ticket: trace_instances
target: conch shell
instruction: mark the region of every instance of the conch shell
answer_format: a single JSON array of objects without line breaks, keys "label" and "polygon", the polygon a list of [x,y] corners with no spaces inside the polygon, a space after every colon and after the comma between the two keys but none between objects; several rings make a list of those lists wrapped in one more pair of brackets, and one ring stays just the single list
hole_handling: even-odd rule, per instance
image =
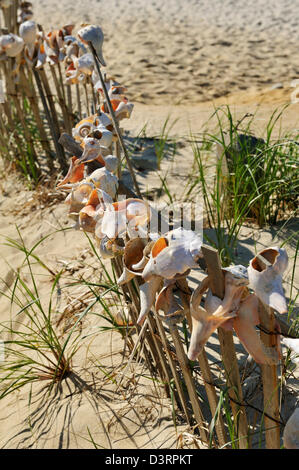
[{"label": "conch shell", "polygon": [[21,53],[24,47],[24,42],[22,38],[14,34],[10,33],[11,34],[7,34],[0,36],[0,47],[6,54],[6,56],[11,57],[15,57]]},{"label": "conch shell", "polygon": [[65,178],[56,186],[59,187],[63,186],[69,183],[76,183],[81,181],[84,177],[84,165],[83,163],[79,163],[79,159],[75,156],[74,155],[71,159],[70,167]]},{"label": "conch shell", "polygon": [[96,236],[101,239],[105,234],[109,239],[114,239],[122,235],[126,232],[128,232],[132,239],[134,234],[138,235],[139,226],[142,227],[148,223],[150,219],[150,209],[148,205],[145,201],[136,198],[130,198],[122,201],[115,202],[107,206],[102,220],[101,220],[96,228]]},{"label": "conch shell", "polygon": [[209,287],[209,277],[205,278],[201,285],[193,292],[190,302],[190,310],[192,318],[192,325],[193,325],[190,345],[187,357],[191,360],[195,360],[200,353],[211,335],[216,329],[229,320],[236,317],[239,306],[243,295],[246,290],[246,284],[249,282],[244,278],[235,276],[230,272],[225,272],[225,295],[223,300],[213,295],[210,289],[205,302],[204,308],[200,306],[201,299],[204,293]]},{"label": "conch shell", "polygon": [[118,178],[105,168],[107,167],[103,167],[96,170],[92,173],[86,178],[86,182],[90,182],[94,184],[95,187],[102,190],[114,199],[117,191],[118,185]]},{"label": "conch shell", "polygon": [[271,247],[260,252],[259,254],[267,260],[272,265],[264,268],[263,264],[259,261],[258,256],[254,257],[250,262],[248,269],[248,275],[251,287],[262,302],[282,314],[287,312],[287,304],[282,285],[282,273],[286,270],[288,263],[288,257],[285,250],[277,247]]},{"label": "conch shell", "polygon": [[37,27],[35,22],[31,20],[28,20],[21,24],[19,28],[19,34],[28,49],[28,54],[30,58],[32,58],[34,51],[37,31]]},{"label": "conch shell", "polygon": [[146,281],[150,280],[152,276],[160,276],[167,279],[172,279],[178,274],[182,274],[188,271],[189,269],[198,267],[197,262],[201,255],[201,251],[202,239],[195,232],[183,229],[182,227],[169,232],[164,236],[160,237],[155,243],[152,248],[150,259],[143,271],[142,276]]},{"label": "conch shell", "polygon": [[104,37],[102,30],[99,26],[91,25],[89,25],[84,27],[78,31],[78,36],[81,41],[85,44],[87,44],[91,43],[93,46],[99,59],[100,63],[104,66],[106,66],[102,53],[102,48]]},{"label": "conch shell", "polygon": [[143,270],[134,270],[132,267],[133,265],[138,263],[143,257],[144,249],[146,245],[146,241],[144,239],[137,237],[139,238],[134,238],[128,241],[125,246],[124,250],[123,259],[123,266],[124,266],[122,274],[117,282],[119,286],[126,283],[131,280],[137,275],[141,276]]}]

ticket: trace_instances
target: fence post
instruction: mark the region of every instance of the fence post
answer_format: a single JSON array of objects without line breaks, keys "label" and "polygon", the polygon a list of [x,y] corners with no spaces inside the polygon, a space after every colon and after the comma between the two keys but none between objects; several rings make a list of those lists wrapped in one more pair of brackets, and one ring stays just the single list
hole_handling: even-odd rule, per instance
[{"label": "fence post", "polygon": [[[234,345],[232,332],[218,328],[218,336],[221,348],[223,365],[225,370],[226,379],[229,390],[230,401],[235,423],[237,424],[238,440],[240,449],[248,448],[248,428],[246,410],[244,406],[242,406],[243,401],[243,397],[238,365]],[[202,249],[205,259],[209,276],[211,281],[210,286],[212,293],[216,296],[222,299],[224,296],[225,285],[224,284],[224,276],[222,272],[218,251],[211,247],[204,245],[203,244]]]}]

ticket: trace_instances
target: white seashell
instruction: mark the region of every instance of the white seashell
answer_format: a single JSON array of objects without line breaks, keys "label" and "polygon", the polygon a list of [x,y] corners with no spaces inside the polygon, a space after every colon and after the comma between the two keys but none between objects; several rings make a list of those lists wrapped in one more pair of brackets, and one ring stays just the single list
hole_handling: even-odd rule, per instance
[{"label": "white seashell", "polygon": [[299,338],[283,338],[282,341],[287,347],[297,354],[299,354]]},{"label": "white seashell", "polygon": [[149,281],[139,286],[140,294],[140,311],[139,316],[137,320],[137,324],[141,325],[143,323],[146,316],[150,311],[155,301],[156,295],[160,289],[162,280],[160,277],[156,276]]},{"label": "white seashell", "polygon": [[254,291],[259,299],[265,304],[281,313],[281,314],[287,312],[287,304],[282,285],[282,275],[288,264],[288,257],[286,251],[283,249],[275,247],[271,247],[260,252],[259,254],[268,260],[272,264],[264,270],[259,262],[258,257],[252,259],[248,268],[248,274],[250,286]]},{"label": "white seashell", "polygon": [[106,64],[103,58],[102,52],[102,48],[104,37],[102,30],[99,26],[91,25],[89,25],[84,27],[78,31],[78,36],[81,41],[85,44],[87,44],[91,43],[93,46],[99,59],[100,63],[104,66],[106,66]]},{"label": "white seashell", "polygon": [[112,122],[110,118],[106,113],[99,111],[97,115],[95,117],[95,127],[101,126],[106,127],[112,124]]},{"label": "white seashell", "polygon": [[29,20],[20,25],[19,28],[19,34],[20,36],[23,40],[25,44],[30,45],[34,44],[36,40],[37,28],[35,21]]},{"label": "white seashell", "polygon": [[22,38],[14,34],[10,33],[2,36],[0,36],[0,46],[4,52],[5,52],[8,57],[15,57],[22,52],[24,46],[24,42]]},{"label": "white seashell", "polygon": [[138,230],[138,227],[146,225],[150,219],[150,208],[146,202],[138,199],[131,198],[108,205],[101,222],[101,226],[98,227],[99,230],[97,236],[101,233],[108,236],[111,240],[124,234],[128,230]]},{"label": "white seashell", "polygon": [[42,68],[43,66],[46,62],[47,56],[45,52],[44,44],[42,43],[38,45],[38,47],[37,62],[35,68],[38,69]]},{"label": "white seashell", "polygon": [[65,201],[66,203],[70,205],[70,209],[69,212],[72,213],[78,213],[85,205],[88,201],[91,193],[93,191],[94,187],[92,184],[83,182],[75,186],[67,197]]},{"label": "white seashell", "polygon": [[91,53],[87,53],[79,57],[77,57],[74,55],[70,56],[73,61],[74,66],[79,73],[83,73],[87,75],[91,75],[94,67],[94,62],[93,57]]},{"label": "white seashell", "polygon": [[145,280],[149,280],[152,276],[157,275],[167,279],[171,279],[177,274],[183,274],[189,269],[198,267],[197,261],[200,256],[200,252],[202,243],[202,239],[194,232],[180,228],[170,232],[156,241],[152,249],[150,259],[145,268],[142,275]]},{"label": "white seashell", "polygon": [[85,181],[93,183],[95,187],[102,190],[114,199],[118,188],[118,178],[105,168],[107,167],[103,167],[96,170],[87,177]]},{"label": "white seashell", "polygon": [[124,103],[126,102],[120,102],[120,103],[116,110],[115,111],[115,117],[119,120],[126,118],[130,118],[132,112],[134,107],[134,104],[130,102]]},{"label": "white seashell", "polygon": [[89,162],[95,160],[101,156],[101,145],[99,139],[97,139],[90,137],[85,137],[83,140],[84,146],[84,150],[82,155],[80,158],[80,163],[84,163]]},{"label": "white seashell", "polygon": [[112,173],[114,173],[117,171],[118,165],[118,159],[116,156],[112,155],[108,155],[105,157],[103,157],[105,164],[105,168]]},{"label": "white seashell", "polygon": [[283,435],[283,439],[284,447],[287,449],[299,449],[299,408],[296,408],[295,410],[288,420],[284,429]]}]

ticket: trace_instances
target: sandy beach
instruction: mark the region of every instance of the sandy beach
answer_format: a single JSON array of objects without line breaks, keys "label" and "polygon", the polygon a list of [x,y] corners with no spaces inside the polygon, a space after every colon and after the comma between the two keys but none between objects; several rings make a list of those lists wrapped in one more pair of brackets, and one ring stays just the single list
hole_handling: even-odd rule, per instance
[{"label": "sandy beach", "polygon": [[[216,118],[210,119],[216,107],[229,104],[235,117],[241,118],[247,113],[256,114],[253,130],[257,136],[263,137],[270,115],[279,107],[288,106],[272,137],[299,129],[299,103],[291,103],[292,81],[299,78],[299,1],[283,0],[266,1],[224,0],[153,0],[92,0],[88,2],[59,0],[32,0],[35,19],[45,30],[72,23],[78,28],[83,23],[100,24],[105,34],[103,53],[109,73],[128,88],[127,96],[135,105],[131,119],[121,121],[127,137],[135,138],[146,125],[146,137],[158,136],[168,115],[174,123],[169,136],[181,143],[174,162],[163,161],[160,174],[167,175],[170,190],[177,193],[179,197],[193,165],[193,155],[187,141],[191,133],[196,136],[208,129],[216,129]],[[74,357],[74,375],[62,383],[57,393],[49,398],[43,393],[45,384],[38,383],[32,401],[30,384],[3,399],[0,408],[0,448],[93,448],[95,441],[100,448],[191,448],[204,447],[192,434],[179,415],[174,427],[171,403],[150,379],[145,364],[132,365],[121,387],[116,386],[115,377],[123,371],[123,340],[119,334],[104,330],[106,323],[98,317],[103,312],[98,305],[93,315],[82,323],[82,335],[91,339],[84,342]],[[62,295],[54,301],[57,315],[79,296],[83,296],[82,305],[75,305],[81,313],[88,301],[88,289],[78,291],[75,286],[69,287],[72,278],[103,281],[99,269],[95,266],[93,253],[84,234],[78,231],[53,233],[60,228],[70,226],[64,203],[58,192],[53,189],[53,197],[45,203],[41,194],[26,189],[15,176],[8,178],[3,169],[4,176],[0,186],[0,236],[18,239],[16,225],[20,229],[26,245],[31,247],[43,237],[53,232],[35,251],[55,273],[64,268],[61,280]],[[244,227],[238,247],[240,257],[248,262],[251,256],[262,248],[281,243],[283,239],[298,230],[295,220],[289,231],[280,230],[278,236],[273,228]],[[12,288],[18,268],[29,278],[29,274],[24,267],[24,254],[12,247],[2,245],[0,275],[4,293]],[[286,420],[298,402],[298,384],[292,376],[282,399],[282,417]],[[161,188],[161,179],[157,171],[144,171],[137,176],[142,192],[151,194]],[[40,299],[47,305],[53,277],[37,264],[33,270],[39,278]],[[7,321],[17,311],[2,294],[0,311],[1,321]],[[216,340],[212,338],[207,349],[216,371],[219,353],[214,346]],[[248,383],[249,394],[256,393],[256,405],[262,406],[260,389],[255,375],[255,385]],[[285,277],[284,289],[290,294],[293,273],[291,263]],[[238,358],[245,363],[247,355],[237,342]],[[294,243],[287,248],[292,263],[297,249]],[[167,197],[159,191],[161,201],[167,201]],[[294,288],[299,286],[298,269]],[[63,327],[72,328],[72,320]],[[96,328],[100,330],[100,335],[93,335]]]}]

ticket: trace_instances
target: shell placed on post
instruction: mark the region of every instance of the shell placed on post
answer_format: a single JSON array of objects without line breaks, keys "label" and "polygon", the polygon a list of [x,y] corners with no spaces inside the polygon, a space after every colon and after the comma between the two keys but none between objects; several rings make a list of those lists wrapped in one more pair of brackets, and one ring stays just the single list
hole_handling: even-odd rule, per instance
[{"label": "shell placed on post", "polygon": [[96,170],[92,173],[86,178],[86,182],[93,183],[95,187],[102,190],[114,199],[117,191],[118,185],[118,178],[105,168],[107,167],[103,167]]},{"label": "shell placed on post", "polygon": [[197,268],[198,266],[197,262],[200,255],[202,240],[200,236],[192,231],[186,230],[182,228],[179,228],[169,232],[164,236],[160,237],[155,243],[152,248],[151,255],[149,261],[145,267],[143,273],[143,278],[148,281],[152,276],[157,275],[167,279],[171,279],[177,274],[182,274],[191,268]]},{"label": "shell placed on post", "polygon": [[106,66],[102,53],[102,47],[104,39],[104,35],[101,28],[99,26],[93,25],[89,25],[82,28],[78,31],[78,36],[81,41],[85,44],[87,44],[91,43],[93,46],[99,59],[100,63],[104,66]]},{"label": "shell placed on post", "polygon": [[34,44],[36,40],[37,28],[35,21],[29,20],[22,23],[19,27],[19,34],[20,36],[23,40],[26,45],[30,45]]},{"label": "shell placed on post", "polygon": [[282,275],[286,269],[288,264],[288,257],[285,250],[277,247],[271,247],[260,252],[259,254],[272,264],[264,269],[259,261],[258,256],[254,257],[250,262],[248,269],[248,275],[250,286],[254,291],[259,299],[265,304],[281,313],[287,313],[287,305],[285,296],[282,285]]}]

